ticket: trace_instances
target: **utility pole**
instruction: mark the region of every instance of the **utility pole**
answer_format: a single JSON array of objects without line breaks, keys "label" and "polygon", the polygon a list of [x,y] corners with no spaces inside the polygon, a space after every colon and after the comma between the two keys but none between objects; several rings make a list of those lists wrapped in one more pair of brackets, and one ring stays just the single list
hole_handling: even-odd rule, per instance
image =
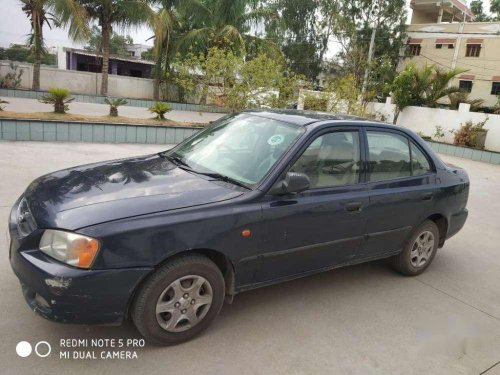
[{"label": "utility pole", "polygon": [[377,18],[374,23],[371,36],[367,60],[367,65],[365,70],[363,83],[362,88],[361,99],[363,103],[365,100],[366,90],[367,88],[371,62],[373,57],[374,50],[375,40],[378,24],[378,16],[377,14]]}]

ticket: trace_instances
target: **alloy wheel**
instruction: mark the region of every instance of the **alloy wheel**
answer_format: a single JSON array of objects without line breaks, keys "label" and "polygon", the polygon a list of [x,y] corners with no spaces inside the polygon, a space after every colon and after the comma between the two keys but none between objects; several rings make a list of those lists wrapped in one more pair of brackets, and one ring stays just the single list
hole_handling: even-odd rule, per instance
[{"label": "alloy wheel", "polygon": [[412,266],[418,268],[422,267],[427,264],[432,255],[434,248],[435,241],[433,232],[428,231],[424,231],[416,238],[412,246],[410,253],[410,261]]}]

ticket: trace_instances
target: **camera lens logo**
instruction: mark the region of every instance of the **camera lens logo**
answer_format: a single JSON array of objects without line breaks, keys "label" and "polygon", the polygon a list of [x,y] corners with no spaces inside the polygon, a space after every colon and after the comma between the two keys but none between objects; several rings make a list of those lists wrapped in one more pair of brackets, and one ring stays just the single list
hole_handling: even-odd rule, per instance
[{"label": "camera lens logo", "polygon": [[20,341],[16,346],[16,353],[21,357],[27,357],[31,354],[32,350],[32,347],[30,343],[26,341]]},{"label": "camera lens logo", "polygon": [[[44,358],[50,355],[51,351],[51,345],[46,341],[39,341],[35,346],[35,352],[39,357]],[[32,346],[29,342],[25,341],[20,341],[16,346],[16,353],[21,357],[28,357],[32,352]]]}]

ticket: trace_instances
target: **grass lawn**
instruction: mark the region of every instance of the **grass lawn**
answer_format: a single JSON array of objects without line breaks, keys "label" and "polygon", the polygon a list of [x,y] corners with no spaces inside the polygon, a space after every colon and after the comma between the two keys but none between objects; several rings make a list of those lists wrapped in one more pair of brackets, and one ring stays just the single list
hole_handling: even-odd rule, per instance
[{"label": "grass lawn", "polygon": [[179,122],[167,119],[165,120],[158,120],[153,118],[145,119],[124,117],[120,116],[116,117],[106,116],[95,116],[75,114],[60,114],[52,112],[41,112],[25,113],[6,111],[0,111],[0,118],[7,118],[33,120],[41,120],[86,122],[93,123],[113,123],[137,125],[173,126],[198,126],[202,127],[208,124],[183,122]]}]

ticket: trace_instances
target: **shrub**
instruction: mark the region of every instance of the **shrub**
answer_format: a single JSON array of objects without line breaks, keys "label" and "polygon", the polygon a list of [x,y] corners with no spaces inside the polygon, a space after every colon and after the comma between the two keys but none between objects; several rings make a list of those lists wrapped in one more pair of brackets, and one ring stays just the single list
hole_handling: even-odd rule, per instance
[{"label": "shrub", "polygon": [[4,75],[0,75],[0,88],[15,89],[19,87],[21,83],[21,77],[23,73],[23,69],[19,69],[18,65],[13,64],[15,63],[10,63],[9,66],[11,70],[11,72],[9,72]]},{"label": "shrub", "polygon": [[435,131],[433,135],[434,138],[439,141],[439,140],[445,136],[444,129],[441,125],[436,125],[435,127]]},{"label": "shrub", "polygon": [[320,98],[309,95],[305,97],[304,102],[304,110],[323,111],[327,111],[328,99],[326,98]]},{"label": "shrub", "polygon": [[54,107],[54,112],[57,113],[64,114],[69,109],[68,104],[74,100],[74,98],[70,98],[70,92],[68,89],[56,88],[49,88],[48,94],[43,95],[39,101],[45,104],[52,104]]},{"label": "shrub", "polygon": [[161,120],[165,120],[165,118],[164,114],[170,111],[171,110],[170,106],[166,103],[160,102],[155,102],[149,109],[149,111],[155,114],[156,114],[156,119]]},{"label": "shrub", "polygon": [[109,116],[113,117],[117,117],[118,115],[118,107],[124,105],[128,103],[126,99],[120,98],[111,99],[109,98],[105,98],[104,102],[110,106],[109,115]]},{"label": "shrub", "polygon": [[3,111],[5,107],[1,104],[7,104],[10,102],[0,99],[0,111]]},{"label": "shrub", "polygon": [[454,144],[457,145],[469,147],[482,147],[478,143],[478,135],[485,132],[484,126],[488,120],[488,117],[483,121],[476,124],[475,125],[472,121],[468,121],[464,124],[456,131],[454,133]]}]

